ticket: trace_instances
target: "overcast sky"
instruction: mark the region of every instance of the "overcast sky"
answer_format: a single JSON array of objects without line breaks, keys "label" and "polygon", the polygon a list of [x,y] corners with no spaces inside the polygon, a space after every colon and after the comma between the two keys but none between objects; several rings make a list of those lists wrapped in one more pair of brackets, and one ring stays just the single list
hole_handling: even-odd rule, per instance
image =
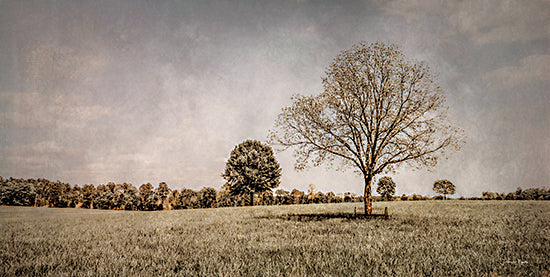
[{"label": "overcast sky", "polygon": [[[0,175],[4,177],[44,178],[78,184],[117,182],[130,182],[136,185],[165,181],[173,188],[221,187],[223,180],[220,176],[233,147],[246,139],[264,140],[282,108],[290,104],[290,95],[320,93],[323,72],[338,53],[361,41],[398,43],[408,58],[425,62],[439,75],[438,80],[446,92],[447,100],[455,124],[463,129],[467,137],[465,147],[430,171],[401,167],[393,177],[397,184],[397,194],[412,193],[433,194],[431,188],[434,180],[446,178],[455,183],[458,195],[479,195],[483,191],[512,192],[517,188],[550,186],[550,1],[409,1],[132,1],[0,1]],[[352,172],[336,172],[332,169],[318,168],[296,173],[291,151],[276,154],[283,170],[282,188],[306,190],[310,182],[323,191],[363,193],[363,180]]]}]

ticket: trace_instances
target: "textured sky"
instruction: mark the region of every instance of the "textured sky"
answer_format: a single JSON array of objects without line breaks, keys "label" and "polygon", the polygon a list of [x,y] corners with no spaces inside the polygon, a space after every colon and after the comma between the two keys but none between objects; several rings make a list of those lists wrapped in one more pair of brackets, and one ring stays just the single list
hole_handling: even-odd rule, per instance
[{"label": "textured sky", "polygon": [[[467,138],[463,148],[431,170],[402,167],[393,175],[399,193],[433,194],[431,188],[434,180],[446,178],[456,183],[458,195],[478,195],[483,191],[512,191],[519,187],[550,186],[550,1],[477,1],[133,1],[0,1],[0,175],[6,177],[45,178],[79,184],[115,182],[130,182],[134,184],[167,182],[172,188],[221,187],[225,162],[234,146],[247,138],[265,141],[277,115],[295,93],[311,94],[320,92],[323,72],[338,53],[361,41],[397,43],[409,59],[426,62],[438,76],[438,82],[445,89],[450,113],[456,125],[463,129]],[[325,167],[296,172],[291,151],[276,153],[283,170],[282,188],[306,190],[310,182],[322,191],[363,193],[363,181],[352,172],[338,172]]]}]

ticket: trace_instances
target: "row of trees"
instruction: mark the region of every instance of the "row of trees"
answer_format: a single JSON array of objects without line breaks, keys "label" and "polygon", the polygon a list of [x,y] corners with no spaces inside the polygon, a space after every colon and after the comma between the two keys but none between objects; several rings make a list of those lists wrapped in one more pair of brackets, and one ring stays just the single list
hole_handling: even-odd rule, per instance
[{"label": "row of trees", "polygon": [[[144,184],[137,188],[131,184],[125,183],[121,184],[109,183],[96,186],[87,184],[82,186],[77,185],[73,186],[67,183],[58,181],[54,182],[46,179],[16,179],[12,178],[6,179],[0,176],[0,205],[63,207],[72,207],[98,209],[140,210],[148,211],[157,210],[227,207],[250,205],[250,194],[232,194],[225,185],[220,191],[210,187],[206,187],[198,191],[185,188],[178,190],[169,188],[165,182],[160,183],[156,188],[150,183]],[[289,191],[278,189],[273,193],[271,189],[252,195],[252,204],[261,205],[275,205],[325,203],[358,202],[364,200],[361,196],[348,192],[341,194],[316,192],[311,185],[308,193],[296,189]]]},{"label": "row of trees", "polygon": [[550,200],[550,189],[542,188],[529,188],[524,190],[520,187],[518,187],[515,192],[504,193],[492,192],[482,192],[482,200]]},{"label": "row of trees", "polygon": [[[63,207],[73,207],[99,209],[141,210],[146,211],[176,209],[188,209],[243,206],[250,205],[250,195],[232,195],[226,187],[219,191],[213,188],[204,188],[198,191],[185,188],[178,190],[170,189],[166,183],[162,182],[155,188],[150,183],[144,184],[137,188],[127,183],[120,184],[110,183],[98,185],[71,186],[70,184],[58,181],[54,182],[44,179],[5,179],[0,176],[0,205]],[[306,192],[295,189],[288,191],[283,189],[269,190],[254,194],[253,199],[255,205],[281,205],[327,203],[358,202],[364,201],[364,197],[350,192],[336,194],[332,192],[324,193],[316,190],[314,185],[310,185],[309,190]],[[550,200],[550,189],[542,188],[530,188],[523,190],[519,187],[515,192],[505,193],[483,192],[482,197],[464,198],[459,199],[486,200]],[[414,194],[410,195],[394,196],[395,190],[395,184],[390,177],[384,177],[379,180],[377,191],[382,195],[372,197],[376,201],[390,201],[394,200],[409,201],[443,199],[443,195],[433,197]]]}]

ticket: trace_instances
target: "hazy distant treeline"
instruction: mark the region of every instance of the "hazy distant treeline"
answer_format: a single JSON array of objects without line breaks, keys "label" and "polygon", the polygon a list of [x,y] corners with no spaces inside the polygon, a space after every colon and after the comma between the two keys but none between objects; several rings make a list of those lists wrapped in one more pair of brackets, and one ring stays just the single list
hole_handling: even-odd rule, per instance
[{"label": "hazy distant treeline", "polygon": [[[169,188],[167,184],[163,182],[156,187],[149,183],[143,184],[138,188],[129,183],[117,184],[111,182],[106,184],[95,185],[72,186],[68,183],[58,181],[54,182],[46,179],[18,179],[12,178],[6,179],[0,176],[0,205],[63,207],[72,207],[98,209],[142,210],[144,211],[178,209],[189,209],[223,207],[246,206],[249,196],[232,196],[226,189],[217,190],[213,188],[206,187],[198,191],[185,188],[178,190]],[[278,205],[324,203],[363,202],[363,197],[349,192],[337,194],[331,192],[325,193],[312,190],[305,192],[295,189],[290,192],[282,189],[278,189],[274,192],[270,191],[256,194],[254,198],[254,205]],[[550,190],[545,188],[531,188],[523,190],[519,187],[515,192],[505,193],[483,192],[482,197],[464,198],[459,199],[490,200],[550,200]],[[442,199],[441,196],[432,197],[413,194],[411,195],[394,196],[392,200],[408,201]],[[373,198],[377,201],[381,200],[379,196]]]},{"label": "hazy distant treeline", "polygon": [[[218,190],[206,187],[198,191],[185,188],[178,190],[169,188],[167,184],[163,182],[156,187],[149,183],[143,184],[138,188],[129,183],[117,184],[111,182],[106,184],[75,186],[59,181],[54,182],[46,179],[18,179],[12,178],[6,179],[0,176],[0,205],[62,207],[73,207],[99,209],[139,210],[150,211],[154,210],[187,209],[242,206],[247,205],[248,196],[232,196],[226,189]],[[295,189],[290,192],[279,188],[275,193],[271,191],[256,194],[254,198],[254,205],[277,205],[319,203],[359,202],[363,200],[362,196],[349,192],[338,195],[332,192],[326,193],[319,192],[311,193],[306,193]]]}]

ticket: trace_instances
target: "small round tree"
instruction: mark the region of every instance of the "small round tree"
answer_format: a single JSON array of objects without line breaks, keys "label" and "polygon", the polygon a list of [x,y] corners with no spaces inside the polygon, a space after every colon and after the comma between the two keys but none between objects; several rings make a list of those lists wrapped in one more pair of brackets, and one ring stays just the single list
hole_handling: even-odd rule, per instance
[{"label": "small round tree", "polygon": [[232,195],[249,195],[250,199],[249,204],[251,207],[253,204],[254,193],[260,193],[278,187],[280,182],[281,170],[279,164],[275,158],[272,148],[255,140],[247,140],[238,145],[233,149],[227,162],[225,170],[222,176],[227,181],[226,186]]},{"label": "small round tree", "polygon": [[381,196],[387,200],[391,200],[391,198],[395,193],[396,184],[395,183],[390,176],[385,176],[380,179],[378,183],[377,191]]},{"label": "small round tree", "polygon": [[446,199],[446,195],[448,194],[452,195],[456,192],[456,188],[454,184],[450,181],[445,179],[443,180],[438,180],[434,182],[433,186],[433,190],[437,193],[445,195],[444,196],[445,201]]}]

